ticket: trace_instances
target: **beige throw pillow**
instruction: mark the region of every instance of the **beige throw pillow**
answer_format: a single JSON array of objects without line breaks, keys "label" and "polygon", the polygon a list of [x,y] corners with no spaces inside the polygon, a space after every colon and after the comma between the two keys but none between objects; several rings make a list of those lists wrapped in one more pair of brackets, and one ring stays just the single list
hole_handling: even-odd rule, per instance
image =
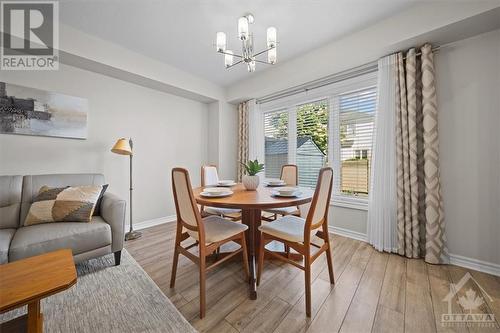
[{"label": "beige throw pillow", "polygon": [[106,189],[102,186],[80,186],[56,188],[51,188],[47,186],[41,187],[38,194],[34,199],[24,223],[25,226],[44,223],[55,222],[90,222],[98,200],[101,194]]}]

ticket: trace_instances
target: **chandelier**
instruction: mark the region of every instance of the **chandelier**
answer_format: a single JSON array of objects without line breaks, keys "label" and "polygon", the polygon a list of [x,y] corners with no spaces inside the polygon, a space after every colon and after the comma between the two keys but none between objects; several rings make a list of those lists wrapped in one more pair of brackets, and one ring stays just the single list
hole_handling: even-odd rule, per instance
[{"label": "chandelier", "polygon": [[[228,69],[239,64],[246,64],[247,66],[248,72],[254,72],[256,68],[256,63],[262,63],[272,65],[276,63],[277,59],[277,31],[275,27],[271,27],[267,28],[267,49],[255,53],[254,50],[253,34],[249,30],[249,25],[254,23],[254,17],[252,14],[248,14],[238,19],[238,39],[241,41],[242,49],[241,55],[235,53],[231,50],[227,49],[226,38],[226,34],[223,32],[217,32],[216,37],[216,48],[218,53],[224,55],[224,62],[226,69]],[[267,61],[258,60],[257,57],[266,53],[267,53]],[[238,58],[238,61],[234,62],[234,57]]]}]

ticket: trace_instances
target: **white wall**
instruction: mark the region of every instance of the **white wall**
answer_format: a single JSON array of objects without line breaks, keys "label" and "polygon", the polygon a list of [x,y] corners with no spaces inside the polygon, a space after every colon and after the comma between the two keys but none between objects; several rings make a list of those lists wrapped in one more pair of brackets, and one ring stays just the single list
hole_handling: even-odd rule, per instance
[{"label": "white wall", "polygon": [[237,168],[238,126],[238,116],[237,105],[233,105],[228,103],[222,103],[220,122],[219,121],[220,141],[221,142],[219,151],[220,161],[219,166],[221,177],[228,179],[232,179],[236,180]]},{"label": "white wall", "polygon": [[200,165],[207,161],[207,124],[208,118],[207,105],[72,67],[62,65],[59,71],[34,71],[0,72],[0,81],[87,98],[89,103],[88,126],[88,140],[81,140],[0,134],[0,174],[27,174],[93,172],[104,173],[110,185],[109,190],[123,198],[128,198],[128,157],[111,153],[110,149],[117,138],[131,136],[134,140],[134,221],[137,222],[175,214],[171,190],[170,172],[173,166],[183,166],[189,169],[193,184],[199,184]]},{"label": "white wall", "polygon": [[218,172],[220,179],[236,179],[237,165],[237,154],[238,120],[237,105],[233,105],[228,103],[218,101],[208,104],[209,111],[207,148],[208,152],[208,161],[218,167]]},{"label": "white wall", "polygon": [[60,38],[61,61],[69,65],[98,72],[103,72],[111,76],[116,76],[125,80],[138,81],[180,96],[189,97],[202,101],[212,101],[225,99],[225,90],[213,83],[172,66],[130,50],[119,45],[82,32],[67,25],[61,23],[59,28]]},{"label": "white wall", "polygon": [[500,265],[500,104],[500,29],[492,32],[461,41],[440,51],[436,58],[437,91],[438,95],[441,177],[445,213],[446,231],[450,253],[494,263]]}]

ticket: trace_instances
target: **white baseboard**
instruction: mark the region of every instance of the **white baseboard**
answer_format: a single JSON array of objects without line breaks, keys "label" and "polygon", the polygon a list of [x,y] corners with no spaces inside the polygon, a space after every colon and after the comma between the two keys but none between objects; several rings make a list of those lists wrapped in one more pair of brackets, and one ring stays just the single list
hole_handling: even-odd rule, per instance
[{"label": "white baseboard", "polygon": [[492,263],[471,258],[453,254],[450,254],[450,264],[463,267],[498,276],[500,276],[500,265],[498,264]]},{"label": "white baseboard", "polygon": [[[450,264],[462,267],[479,271],[485,273],[491,274],[496,276],[500,276],[500,265],[476,259],[453,254],[449,254]],[[331,233],[346,237],[365,242],[367,242],[367,236],[366,234],[339,227],[329,226],[329,230]]]},{"label": "white baseboard", "polygon": [[358,232],[343,228],[333,226],[329,225],[328,227],[329,231],[330,232],[334,234],[346,237],[365,242],[367,242],[367,235],[363,233]]},{"label": "white baseboard", "polygon": [[139,230],[159,225],[161,224],[175,222],[176,220],[176,215],[172,215],[164,217],[148,220],[137,223],[134,224],[134,228],[135,230]]}]

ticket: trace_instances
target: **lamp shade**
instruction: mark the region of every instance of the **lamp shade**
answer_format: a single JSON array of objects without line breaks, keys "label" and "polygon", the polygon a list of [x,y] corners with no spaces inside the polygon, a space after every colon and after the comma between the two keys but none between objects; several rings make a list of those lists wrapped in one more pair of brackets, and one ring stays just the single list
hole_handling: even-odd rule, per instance
[{"label": "lamp shade", "polygon": [[111,150],[114,153],[122,155],[132,155],[133,153],[132,148],[130,144],[130,140],[126,138],[119,138]]},{"label": "lamp shade", "polygon": [[240,17],[238,21],[238,37],[242,40],[246,40],[248,36],[249,32],[249,23],[247,17]]},{"label": "lamp shade", "polygon": [[275,27],[269,27],[267,30],[267,44],[268,48],[271,48],[276,47],[277,41],[277,31]]},{"label": "lamp shade", "polygon": [[224,52],[226,49],[226,34],[223,32],[217,32],[216,37],[216,43],[217,51],[220,52]]},{"label": "lamp shade", "polygon": [[233,51],[229,50],[226,50],[225,59],[225,64],[226,68],[231,67],[233,64]]}]

